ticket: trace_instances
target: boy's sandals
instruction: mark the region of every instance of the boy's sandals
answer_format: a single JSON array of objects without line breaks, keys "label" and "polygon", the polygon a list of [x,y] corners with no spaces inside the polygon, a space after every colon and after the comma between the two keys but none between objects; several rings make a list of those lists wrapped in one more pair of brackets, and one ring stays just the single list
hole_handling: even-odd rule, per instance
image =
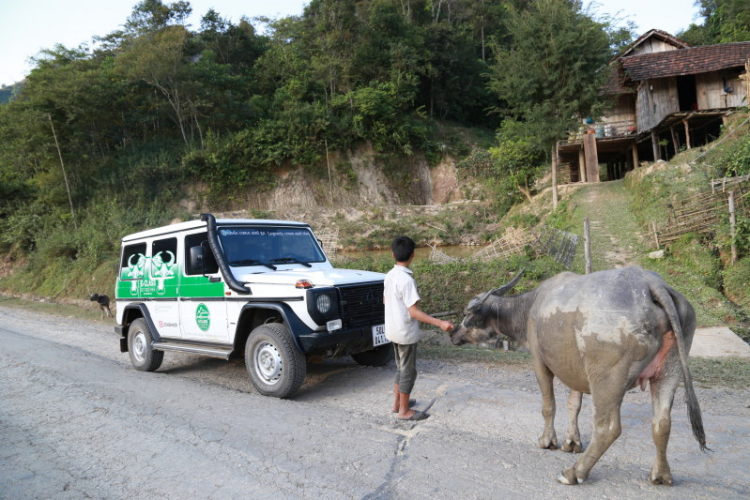
[{"label": "boy's sandals", "polygon": [[399,420],[406,421],[413,421],[424,420],[428,418],[429,414],[419,410],[414,410],[414,413],[408,418],[399,418]]},{"label": "boy's sandals", "polygon": [[423,410],[415,410],[411,417],[403,419],[399,417],[399,420],[406,421],[416,421],[428,419],[430,415],[426,412],[432,407],[436,400],[434,397]]}]

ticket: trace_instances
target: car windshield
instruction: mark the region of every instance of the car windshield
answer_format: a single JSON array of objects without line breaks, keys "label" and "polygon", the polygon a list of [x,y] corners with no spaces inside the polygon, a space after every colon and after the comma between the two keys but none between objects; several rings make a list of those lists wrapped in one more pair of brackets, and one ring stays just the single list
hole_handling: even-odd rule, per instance
[{"label": "car windshield", "polygon": [[266,227],[222,227],[217,231],[229,265],[233,267],[238,267],[260,265],[275,269],[272,264],[299,264],[306,265],[310,263],[325,262],[325,257],[312,232],[304,228]]}]

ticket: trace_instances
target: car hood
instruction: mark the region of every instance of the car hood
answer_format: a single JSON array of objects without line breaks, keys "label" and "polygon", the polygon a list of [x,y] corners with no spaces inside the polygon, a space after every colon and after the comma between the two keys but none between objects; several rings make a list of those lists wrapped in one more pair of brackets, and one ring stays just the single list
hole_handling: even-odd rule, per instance
[{"label": "car hood", "polygon": [[304,279],[308,280],[316,287],[354,284],[358,283],[383,281],[386,275],[381,273],[361,270],[329,268],[325,269],[317,268],[308,268],[300,266],[289,269],[270,270],[258,273],[238,273],[238,281],[250,284],[266,284],[293,285],[299,280]]}]

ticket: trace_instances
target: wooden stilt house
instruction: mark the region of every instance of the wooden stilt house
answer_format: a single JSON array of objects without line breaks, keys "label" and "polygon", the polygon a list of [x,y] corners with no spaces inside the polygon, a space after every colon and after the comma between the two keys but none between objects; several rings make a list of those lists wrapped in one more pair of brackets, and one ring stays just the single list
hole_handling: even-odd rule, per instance
[{"label": "wooden stilt house", "polygon": [[627,171],[638,167],[641,161],[667,160],[682,150],[702,145],[718,137],[724,119],[737,108],[749,105],[745,82],[750,64],[750,41],[693,47],[663,31],[651,30],[634,42],[632,46],[611,61],[612,77],[604,92],[611,97],[612,104],[607,113],[596,121],[588,120],[568,140],[557,143],[558,165],[569,168],[569,172],[561,172],[563,178],[569,177],[571,182],[596,182],[621,178]]}]

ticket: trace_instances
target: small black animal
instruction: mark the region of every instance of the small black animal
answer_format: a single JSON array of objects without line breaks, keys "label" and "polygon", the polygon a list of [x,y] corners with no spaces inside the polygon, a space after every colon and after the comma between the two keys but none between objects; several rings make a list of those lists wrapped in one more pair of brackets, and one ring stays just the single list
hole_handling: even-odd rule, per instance
[{"label": "small black animal", "polygon": [[90,300],[98,303],[102,314],[102,318],[104,318],[105,310],[108,317],[113,317],[110,307],[110,299],[107,295],[99,294],[91,294]]}]

